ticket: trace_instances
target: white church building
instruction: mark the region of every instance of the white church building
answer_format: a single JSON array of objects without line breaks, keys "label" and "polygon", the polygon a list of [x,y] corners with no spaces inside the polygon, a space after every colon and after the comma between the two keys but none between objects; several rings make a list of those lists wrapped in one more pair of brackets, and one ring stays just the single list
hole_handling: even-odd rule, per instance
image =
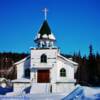
[{"label": "white church building", "polygon": [[56,45],[55,46],[56,39],[49,26],[47,19],[45,19],[40,29],[35,37],[34,41],[36,45],[36,46],[30,49],[30,55],[27,57],[19,61],[14,64],[16,66],[17,72],[17,79],[12,81],[13,82],[14,90],[15,91],[19,90],[20,89],[22,90],[28,87],[29,86],[31,86],[31,93],[47,93],[45,92],[52,93],[65,92],[69,92],[73,90],[75,87],[75,85],[74,85],[76,81],[75,80],[74,75],[77,69],[78,65],[77,63],[71,60],[66,58],[60,54],[60,51]]}]

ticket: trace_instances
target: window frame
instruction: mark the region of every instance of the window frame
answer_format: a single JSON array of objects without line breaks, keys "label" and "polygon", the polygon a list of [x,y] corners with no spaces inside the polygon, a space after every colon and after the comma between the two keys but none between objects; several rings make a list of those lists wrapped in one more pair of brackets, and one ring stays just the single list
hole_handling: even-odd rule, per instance
[{"label": "window frame", "polygon": [[46,54],[42,54],[40,58],[40,62],[43,63],[47,63],[47,55]]},{"label": "window frame", "polygon": [[60,71],[60,77],[66,77],[66,69],[65,68],[61,68]]}]

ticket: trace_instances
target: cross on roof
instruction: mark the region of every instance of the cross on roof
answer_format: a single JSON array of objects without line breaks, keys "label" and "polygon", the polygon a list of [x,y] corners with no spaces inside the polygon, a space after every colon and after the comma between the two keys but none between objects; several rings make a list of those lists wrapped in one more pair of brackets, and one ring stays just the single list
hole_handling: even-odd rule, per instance
[{"label": "cross on roof", "polygon": [[45,7],[43,11],[44,13],[45,21],[47,19],[47,15],[48,9],[46,8]]}]

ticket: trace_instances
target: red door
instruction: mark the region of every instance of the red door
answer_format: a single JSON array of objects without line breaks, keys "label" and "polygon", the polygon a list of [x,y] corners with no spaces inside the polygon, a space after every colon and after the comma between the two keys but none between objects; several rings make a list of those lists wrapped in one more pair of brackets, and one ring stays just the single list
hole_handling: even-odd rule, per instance
[{"label": "red door", "polygon": [[49,83],[50,81],[50,76],[49,78],[50,74],[49,70],[38,70],[38,74],[37,78],[38,76],[37,81],[39,83]]}]

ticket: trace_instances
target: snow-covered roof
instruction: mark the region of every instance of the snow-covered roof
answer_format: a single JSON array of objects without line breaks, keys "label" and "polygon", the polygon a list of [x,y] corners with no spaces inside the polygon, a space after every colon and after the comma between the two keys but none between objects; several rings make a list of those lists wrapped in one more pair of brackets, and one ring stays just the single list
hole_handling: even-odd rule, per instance
[{"label": "snow-covered roof", "polygon": [[66,58],[63,56],[59,54],[58,53],[58,57],[59,57],[67,61],[72,64],[77,65],[79,64],[71,60]]},{"label": "snow-covered roof", "polygon": [[100,94],[100,87],[93,87],[81,86],[83,87],[85,96],[92,96],[96,94]]},{"label": "snow-covered roof", "polygon": [[19,64],[29,59],[30,59],[30,55],[21,60],[13,64],[15,65]]},{"label": "snow-covered roof", "polygon": [[49,39],[54,40],[56,40],[54,35],[53,34],[52,32],[49,36]]},{"label": "snow-covered roof", "polygon": [[55,38],[52,32],[51,31],[51,30],[48,24],[47,20],[45,20],[42,25],[40,29],[35,38],[35,40],[40,39],[46,39],[55,40]]},{"label": "snow-covered roof", "polygon": [[43,34],[45,35],[42,35],[42,38],[48,38],[47,34]]},{"label": "snow-covered roof", "polygon": [[23,78],[18,79],[12,80],[13,83],[22,83],[27,82],[31,82],[31,80],[29,79]]},{"label": "snow-covered roof", "polygon": [[40,38],[40,34],[38,32],[36,36],[35,35],[35,40]]}]

